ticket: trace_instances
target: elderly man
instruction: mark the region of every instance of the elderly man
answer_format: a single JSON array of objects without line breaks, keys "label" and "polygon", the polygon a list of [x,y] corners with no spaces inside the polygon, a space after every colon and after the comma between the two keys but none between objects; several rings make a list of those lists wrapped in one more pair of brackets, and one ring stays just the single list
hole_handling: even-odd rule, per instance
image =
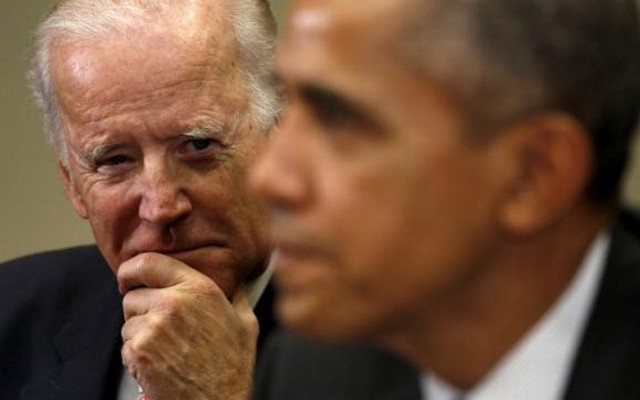
[{"label": "elderly man", "polygon": [[[619,185],[640,103],[640,54],[638,12],[634,1],[570,0],[374,0],[368,1],[296,0],[277,67],[291,103],[278,134],[274,136],[252,176],[253,189],[269,201],[273,215],[273,236],[279,251],[276,273],[281,290],[276,310],[284,322],[296,332],[330,342],[362,342],[362,347],[313,345],[291,336],[280,336],[266,356],[257,399],[465,399],[469,400],[640,399],[640,243],[636,221],[619,214]],[[391,356],[366,347],[371,342],[401,356],[419,370],[418,374]]]},{"label": "elderly man", "polygon": [[[168,1],[124,0],[69,0],[60,2],[37,30],[32,75],[36,95],[44,110],[46,127],[57,152],[65,190],[77,213],[90,222],[99,251],[94,247],[77,248],[28,257],[0,266],[0,399],[138,399],[138,384],[150,399],[246,399],[246,382],[252,375],[259,324],[251,307],[264,288],[269,255],[261,206],[246,194],[245,169],[276,117],[278,104],[270,66],[275,27],[266,0],[186,0]],[[264,320],[263,335],[269,327],[268,303],[255,313]]]}]

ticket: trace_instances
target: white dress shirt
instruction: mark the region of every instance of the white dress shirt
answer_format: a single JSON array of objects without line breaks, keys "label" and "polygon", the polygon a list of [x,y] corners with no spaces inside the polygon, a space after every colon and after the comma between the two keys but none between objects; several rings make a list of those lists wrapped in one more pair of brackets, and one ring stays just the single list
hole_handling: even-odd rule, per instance
[{"label": "white dress shirt", "polygon": [[[268,284],[275,268],[274,257],[276,255],[272,255],[267,268],[258,278],[249,284],[248,289],[248,295],[250,303],[254,308],[262,295]],[[139,397],[137,383],[125,367],[123,369],[118,392],[117,400],[137,400]]]},{"label": "white dress shirt", "polygon": [[470,391],[463,393],[432,373],[423,373],[422,384],[423,398],[430,400],[559,400],[563,394],[576,352],[597,292],[610,244],[610,235],[602,232],[592,244],[575,276],[567,289],[541,319],[497,365],[492,371]]}]

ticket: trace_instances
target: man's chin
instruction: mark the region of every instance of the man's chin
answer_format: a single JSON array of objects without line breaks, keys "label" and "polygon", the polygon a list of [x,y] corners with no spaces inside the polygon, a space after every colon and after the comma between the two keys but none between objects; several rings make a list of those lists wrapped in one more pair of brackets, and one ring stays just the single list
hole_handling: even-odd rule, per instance
[{"label": "man's chin", "polygon": [[352,340],[354,335],[350,328],[341,322],[340,310],[331,310],[320,304],[315,300],[307,296],[293,295],[289,293],[278,292],[278,297],[276,305],[276,314],[279,321],[290,330],[302,336],[319,342],[336,343],[347,342]]}]

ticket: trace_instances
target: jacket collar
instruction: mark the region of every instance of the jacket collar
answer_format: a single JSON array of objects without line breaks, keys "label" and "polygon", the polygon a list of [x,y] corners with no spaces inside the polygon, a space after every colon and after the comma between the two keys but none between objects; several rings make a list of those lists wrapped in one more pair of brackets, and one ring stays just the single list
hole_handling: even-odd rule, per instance
[{"label": "jacket collar", "polygon": [[640,297],[640,249],[638,238],[618,223],[612,230],[612,244],[598,294],[577,356],[564,399],[568,400],[614,398],[618,399],[637,398],[640,394]]}]

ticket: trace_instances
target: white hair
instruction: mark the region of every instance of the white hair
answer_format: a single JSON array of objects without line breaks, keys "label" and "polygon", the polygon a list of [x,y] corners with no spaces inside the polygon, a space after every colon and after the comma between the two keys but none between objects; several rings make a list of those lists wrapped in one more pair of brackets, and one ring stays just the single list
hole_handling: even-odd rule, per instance
[{"label": "white hair", "polygon": [[[170,15],[195,3],[206,4],[212,0],[64,0],[59,2],[49,15],[40,23],[35,32],[29,77],[36,102],[43,112],[44,129],[49,141],[55,148],[58,158],[66,166],[68,162],[68,153],[66,145],[64,129],[51,72],[51,54],[52,46],[58,39],[70,42],[85,42],[113,33],[127,34],[131,29],[157,21],[158,15]],[[267,0],[232,0],[232,27],[237,46],[238,64],[244,79],[249,100],[250,114],[253,123],[264,132],[270,129],[280,111],[280,101],[276,84],[271,75],[276,35],[274,21]]]}]

